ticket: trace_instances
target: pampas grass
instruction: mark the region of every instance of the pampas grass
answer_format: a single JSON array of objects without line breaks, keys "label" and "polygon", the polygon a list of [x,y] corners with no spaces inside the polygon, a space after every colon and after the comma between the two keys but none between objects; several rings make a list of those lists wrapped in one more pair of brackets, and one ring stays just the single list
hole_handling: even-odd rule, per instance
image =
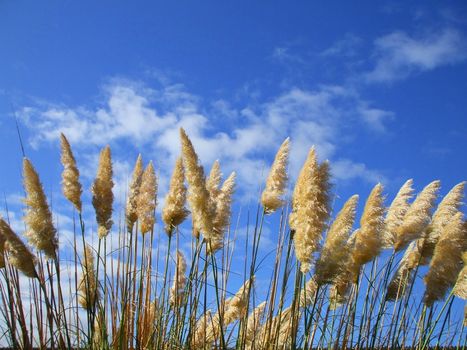
[{"label": "pampas grass", "polygon": [[[344,203],[337,190],[331,202],[331,163],[319,163],[315,148],[311,147],[289,198],[287,191],[290,142],[287,138],[279,148],[258,203],[244,202],[243,187],[236,184],[236,172],[232,173],[223,181],[220,161],[215,161],[207,178],[195,149],[185,131],[180,129],[181,156],[175,163],[161,214],[163,224],[159,225],[157,206],[158,180],[152,161],[144,169],[141,154],[137,159],[123,206],[113,198],[113,173],[110,146],[102,150],[91,191],[97,226],[85,211],[88,194],[83,193],[75,157],[65,136],[61,135],[62,193],[75,209],[69,224],[53,226],[52,213],[37,173],[28,159],[24,159],[25,213],[26,235],[33,251],[13,231],[12,227],[21,227],[16,220],[0,219],[0,323],[4,340],[14,348],[158,350],[181,349],[276,349],[373,348],[384,349],[414,346],[424,350],[429,346],[444,346],[456,341],[460,348],[465,337],[455,298],[466,298],[465,257],[467,246],[467,226],[462,212],[463,182],[453,187],[440,203],[432,216],[440,183],[435,181],[422,190],[411,204],[413,182],[409,179],[400,189],[386,213],[382,183],[373,188],[364,205],[358,206],[358,195],[353,195]],[[63,233],[62,252],[58,250],[57,232]],[[240,199],[237,218],[232,215],[235,201]],[[360,213],[360,226],[355,228],[355,216]],[[193,220],[185,221],[190,212],[185,207],[187,201]],[[232,287],[240,282],[245,283],[237,290]],[[383,248],[393,248],[389,257]],[[428,272],[421,266],[430,263]]]}]

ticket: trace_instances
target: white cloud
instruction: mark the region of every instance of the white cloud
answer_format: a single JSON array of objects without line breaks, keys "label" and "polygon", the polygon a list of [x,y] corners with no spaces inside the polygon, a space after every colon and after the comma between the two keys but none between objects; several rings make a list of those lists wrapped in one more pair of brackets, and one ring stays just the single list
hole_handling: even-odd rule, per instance
[{"label": "white cloud", "polygon": [[366,74],[366,79],[370,82],[380,82],[391,81],[403,78],[407,76],[412,72],[432,70],[438,67],[456,63],[467,59],[467,43],[464,37],[459,31],[449,28],[437,32],[434,32],[417,37],[411,36],[404,32],[398,31],[389,34],[379,38],[375,42],[375,49],[376,63],[374,69]]},{"label": "white cloud", "polygon": [[[392,113],[370,106],[353,91],[339,86],[323,86],[315,90],[293,88],[272,99],[262,102],[255,102],[240,108],[223,101],[209,104],[185,90],[182,85],[163,86],[159,89],[151,89],[143,84],[125,80],[112,80],[103,90],[104,100],[100,105],[93,107],[72,107],[47,103],[23,108],[21,115],[27,126],[34,130],[31,142],[38,148],[42,142],[57,141],[60,132],[65,132],[73,147],[80,150],[78,160],[83,176],[90,181],[95,175],[98,157],[96,153],[88,154],[92,147],[109,144],[118,148],[113,154],[116,179],[114,193],[122,203],[134,161],[118,151],[132,150],[132,155],[141,152],[146,160],[153,159],[159,172],[160,198],[164,196],[173,165],[180,152],[179,128],[183,126],[189,135],[204,165],[209,168],[214,160],[220,159],[225,175],[236,170],[241,191],[250,195],[255,194],[278,147],[285,138],[290,136],[292,141],[290,168],[292,178],[297,174],[311,145],[315,145],[321,159],[339,160],[337,152],[342,143],[343,127],[362,124],[372,130],[384,130],[386,120]],[[372,174],[366,171],[335,172],[340,179],[361,178],[372,182]],[[345,160],[340,167],[354,164],[349,160]]]},{"label": "white cloud", "polygon": [[362,39],[359,37],[351,33],[346,33],[343,39],[337,41],[331,46],[326,49],[320,53],[321,56],[326,57],[336,56],[343,57],[352,57],[356,56],[359,49],[362,43]]}]

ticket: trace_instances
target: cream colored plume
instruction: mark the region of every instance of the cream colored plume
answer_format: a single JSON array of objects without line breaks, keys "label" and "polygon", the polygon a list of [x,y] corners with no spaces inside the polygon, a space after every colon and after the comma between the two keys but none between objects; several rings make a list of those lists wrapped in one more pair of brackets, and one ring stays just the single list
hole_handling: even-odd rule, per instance
[{"label": "cream colored plume", "polygon": [[21,240],[13,231],[9,225],[4,219],[0,218],[0,235],[4,241],[4,249],[7,253],[8,262],[28,277],[33,278],[38,277],[35,268],[36,259],[35,257]]},{"label": "cream colored plume", "polygon": [[182,147],[183,162],[186,174],[186,178],[189,186],[188,189],[188,201],[191,208],[193,223],[193,232],[195,236],[199,236],[199,233],[202,232],[206,240],[210,240],[213,235],[213,222],[215,210],[214,204],[211,200],[208,190],[206,188],[206,182],[203,167],[199,164],[198,157],[189,138],[183,129],[181,127],[180,132]]},{"label": "cream colored plume", "polygon": [[438,242],[435,247],[433,257],[430,263],[429,270],[424,279],[426,286],[424,301],[427,306],[431,306],[436,301],[443,299],[448,289],[455,284],[459,273],[462,268],[462,254],[466,248],[466,237],[467,235],[462,213],[458,212],[443,229]]},{"label": "cream colored plume", "polygon": [[318,284],[325,284],[330,283],[340,274],[345,272],[348,266],[350,255],[350,247],[347,242],[354,223],[356,208],[358,201],[358,195],[354,195],[346,202],[341,210],[337,215],[328,232],[326,239],[315,268],[315,277]]},{"label": "cream colored plume", "polygon": [[141,184],[139,193],[137,201],[137,211],[138,219],[140,226],[140,230],[142,234],[152,231],[155,223],[155,213],[157,194],[157,181],[152,161],[151,161],[146,168],[143,173],[141,180]]},{"label": "cream colored plume", "polygon": [[92,203],[96,213],[96,219],[98,226],[98,237],[101,239],[108,235],[113,223],[112,220],[112,208],[114,196],[112,190],[114,184],[112,179],[113,173],[110,147],[106,146],[101,152],[100,155],[97,174],[91,189],[93,195],[92,199]]},{"label": "cream colored plume", "polygon": [[207,179],[206,180],[206,187],[210,195],[212,200],[215,201],[217,196],[218,195],[220,191],[219,187],[221,182],[222,176],[221,170],[220,168],[220,164],[218,160],[216,160],[213,164],[209,175]]},{"label": "cream colored plume", "polygon": [[467,251],[464,251],[463,255],[462,256],[463,263],[463,267],[457,278],[457,279],[453,292],[453,294],[462,299],[466,300],[467,298]]},{"label": "cream colored plume", "polygon": [[431,212],[434,206],[440,186],[440,181],[436,180],[427,185],[418,195],[405,214],[403,222],[396,230],[396,238],[394,246],[394,250],[398,251],[404,248],[412,241],[421,237],[430,221],[431,217]]},{"label": "cream colored plume", "polygon": [[82,192],[82,187],[79,181],[79,171],[77,167],[76,162],[69,143],[64,134],[63,133],[60,135],[61,139],[61,162],[63,166],[62,179],[62,190],[65,197],[74,205],[78,212],[81,212],[82,208],[81,196]]},{"label": "cream colored plume", "polygon": [[253,275],[252,278],[246,281],[233,297],[229,299],[224,310],[223,323],[226,326],[239,319],[245,316],[248,311],[247,307],[250,294],[250,289],[255,280]]},{"label": "cream colored plume", "polygon": [[[6,238],[4,234],[2,232],[0,226],[0,268],[4,268],[5,266],[5,248]],[[1,215],[0,218],[1,220]]]},{"label": "cream colored plume", "polygon": [[290,228],[294,233],[294,239],[295,253],[297,258],[301,264],[300,268],[303,273],[307,273],[310,270],[313,258],[313,253],[319,249],[319,243],[324,229],[330,213],[329,198],[330,185],[329,180],[329,165],[327,161],[318,166],[315,149],[311,147],[306,161],[301,170],[294,189],[292,201],[292,212],[289,217],[289,222]]},{"label": "cream colored plume", "polygon": [[30,161],[26,157],[23,160],[23,180],[26,197],[24,201],[27,207],[24,219],[27,226],[27,230],[25,234],[30,244],[38,250],[43,251],[48,258],[55,259],[58,246],[58,239],[56,235],[56,230],[53,225],[52,215],[50,211],[44,191],[38,175]]},{"label": "cream colored plume", "polygon": [[245,345],[247,349],[251,348],[255,342],[260,330],[260,321],[263,315],[266,306],[266,302],[263,302],[257,306],[249,315],[247,319],[247,324],[245,332]]},{"label": "cream colored plume", "polygon": [[236,175],[233,171],[230,176],[226,179],[221,188],[218,192],[215,201],[215,214],[213,222],[213,230],[214,234],[211,243],[211,250],[214,251],[222,247],[224,240],[224,234],[227,229],[229,225],[230,221],[232,198],[234,192],[235,186],[235,181]]},{"label": "cream colored plume", "polygon": [[332,284],[329,290],[329,294],[330,310],[334,310],[338,308],[347,302],[352,283],[348,281],[337,281],[333,284]]},{"label": "cream colored plume", "polygon": [[383,187],[379,182],[373,189],[366,202],[360,221],[360,228],[355,237],[355,244],[352,253],[352,257],[355,264],[359,267],[372,260],[379,255],[382,245],[382,236],[384,228],[384,217],[385,211],[383,191]]},{"label": "cream colored plume", "polygon": [[129,188],[127,199],[126,208],[126,213],[125,211],[126,218],[127,228],[129,232],[131,232],[135,223],[138,219],[137,208],[137,200],[138,200],[143,172],[143,162],[141,154],[139,154],[133,171],[132,178]]},{"label": "cream colored plume", "polygon": [[99,293],[97,287],[96,274],[96,270],[94,260],[94,256],[92,248],[86,243],[82,264],[82,274],[78,286],[78,301],[81,306],[89,310],[92,310],[94,306],[96,301],[99,297]]},{"label": "cream colored plume", "polygon": [[421,253],[422,243],[419,241],[412,241],[407,248],[400,262],[398,267],[387,288],[387,292],[386,297],[387,300],[395,300],[400,299],[404,296],[413,280],[414,276],[413,270],[418,266],[421,257]]},{"label": "cream colored plume", "polygon": [[314,302],[317,289],[318,285],[314,277],[313,277],[309,279],[305,285],[305,288],[300,291],[300,298],[299,303],[300,307],[304,308],[310,306]]},{"label": "cream colored plume", "polygon": [[162,211],[162,219],[165,224],[165,229],[169,237],[172,233],[174,228],[181,224],[190,212],[185,207],[187,190],[184,183],[185,178],[182,158],[178,158],[171,178],[169,191],[165,199],[164,207]]},{"label": "cream colored plume", "polygon": [[210,349],[211,344],[213,339],[208,334],[210,327],[212,327],[212,317],[211,310],[207,310],[205,314],[202,315],[196,323],[193,335],[191,341],[191,349]]},{"label": "cream colored plume", "polygon": [[413,195],[413,180],[409,178],[403,185],[398,192],[396,196],[388,209],[385,220],[385,229],[383,237],[383,248],[387,249],[393,247],[396,242],[397,230],[402,224],[406,213],[410,206],[409,202]]},{"label": "cream colored plume", "polygon": [[269,173],[261,198],[261,202],[264,208],[265,214],[271,214],[283,205],[283,201],[282,196],[284,195],[288,178],[287,173],[287,168],[290,146],[290,141],[288,137],[284,141],[277,152]]},{"label": "cream colored plume", "polygon": [[461,182],[452,188],[448,194],[443,199],[438,206],[433,215],[431,221],[426,230],[426,239],[422,254],[426,258],[430,258],[433,254],[434,248],[438,241],[442,231],[445,226],[460,209],[463,205],[463,201],[465,182]]},{"label": "cream colored plume", "polygon": [[175,273],[174,280],[172,286],[170,290],[170,298],[169,300],[171,305],[174,306],[176,305],[180,307],[182,305],[186,283],[186,270],[187,266],[185,258],[181,251],[177,250],[177,257]]}]

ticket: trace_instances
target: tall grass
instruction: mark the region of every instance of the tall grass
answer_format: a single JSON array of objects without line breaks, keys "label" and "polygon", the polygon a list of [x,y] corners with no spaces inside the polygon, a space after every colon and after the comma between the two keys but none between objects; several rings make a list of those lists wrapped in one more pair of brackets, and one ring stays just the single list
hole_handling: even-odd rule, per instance
[{"label": "tall grass", "polygon": [[[92,201],[98,229],[91,237],[88,233],[94,222],[85,219],[80,174],[70,145],[65,136],[61,135],[63,173],[62,188],[73,209],[73,256],[62,260],[58,245],[59,230],[54,226],[50,207],[38,175],[29,159],[24,159],[23,181],[25,188],[25,242],[11,229],[7,204],[5,218],[0,220],[0,316],[1,340],[15,349],[76,349],[265,349],[418,348],[454,346],[460,349],[466,346],[465,318],[455,307],[454,298],[466,299],[467,226],[462,210],[464,183],[457,184],[436,208],[440,181],[434,181],[423,189],[413,201],[413,181],[406,182],[387,209],[383,185],[377,184],[367,197],[359,222],[357,218],[359,195],[351,196],[341,209],[334,207],[329,162],[317,162],[316,149],[311,149],[295,184],[288,184],[287,166],[290,146],[289,138],[279,148],[256,209],[248,212],[245,240],[239,240],[238,218],[232,216],[232,203],[235,186],[235,172],[222,181],[221,165],[216,160],[207,178],[188,135],[180,129],[182,155],[176,162],[161,216],[163,223],[156,223],[158,182],[152,161],[144,168],[142,156],[137,159],[128,192],[124,213],[114,213],[112,156],[109,146],[102,150],[96,177],[92,186]],[[265,234],[278,238],[273,249],[265,250]],[[295,187],[291,199],[287,199],[287,186]]]}]

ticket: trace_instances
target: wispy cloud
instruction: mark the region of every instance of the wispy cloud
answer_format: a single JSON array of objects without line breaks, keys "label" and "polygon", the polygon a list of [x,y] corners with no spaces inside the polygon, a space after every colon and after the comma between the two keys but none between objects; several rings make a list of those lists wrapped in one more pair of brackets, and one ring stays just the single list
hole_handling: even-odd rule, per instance
[{"label": "wispy cloud", "polygon": [[338,40],[329,47],[321,52],[319,56],[326,57],[334,56],[345,57],[353,57],[357,55],[359,51],[360,47],[363,42],[361,38],[351,33],[346,33],[343,39]]},{"label": "wispy cloud", "polygon": [[[163,195],[174,163],[180,152],[178,131],[181,126],[188,132],[201,159],[206,167],[210,167],[214,160],[219,159],[226,174],[233,170],[237,172],[242,192],[251,196],[255,193],[277,148],[286,136],[290,136],[293,143],[290,166],[292,178],[297,174],[310,146],[315,145],[321,158],[339,161],[338,170],[348,166],[351,171],[337,171],[336,176],[343,181],[358,178],[373,182],[376,176],[370,171],[355,171],[357,166],[360,170],[362,165],[354,165],[351,160],[339,158],[338,149],[346,144],[342,135],[350,130],[384,130],[389,112],[373,107],[353,91],[339,86],[322,86],[314,90],[291,88],[276,97],[242,106],[236,106],[223,99],[210,103],[190,93],[181,85],[169,85],[155,89],[141,83],[122,79],[109,82],[103,89],[104,100],[99,105],[74,107],[47,103],[37,104],[23,108],[20,114],[23,120],[34,132],[30,141],[36,148],[45,142],[57,142],[60,132],[65,132],[73,146],[87,153],[93,148],[107,144],[121,145],[122,141],[134,153],[140,151],[148,158],[154,158],[159,173],[161,195]],[[115,193],[118,198],[123,198],[134,159],[129,160],[127,154],[119,155],[117,151],[114,157],[117,171]],[[97,156],[95,151],[92,156],[81,156],[82,174],[91,180],[95,174]]]},{"label": "wispy cloud", "polygon": [[432,70],[441,66],[448,65],[460,62],[467,58],[467,41],[460,31],[450,28],[446,28],[440,31],[432,32],[419,36],[412,36],[399,30],[379,38],[375,42],[375,52],[376,62],[373,69],[364,76],[368,82],[388,82],[404,78],[412,73]]}]

